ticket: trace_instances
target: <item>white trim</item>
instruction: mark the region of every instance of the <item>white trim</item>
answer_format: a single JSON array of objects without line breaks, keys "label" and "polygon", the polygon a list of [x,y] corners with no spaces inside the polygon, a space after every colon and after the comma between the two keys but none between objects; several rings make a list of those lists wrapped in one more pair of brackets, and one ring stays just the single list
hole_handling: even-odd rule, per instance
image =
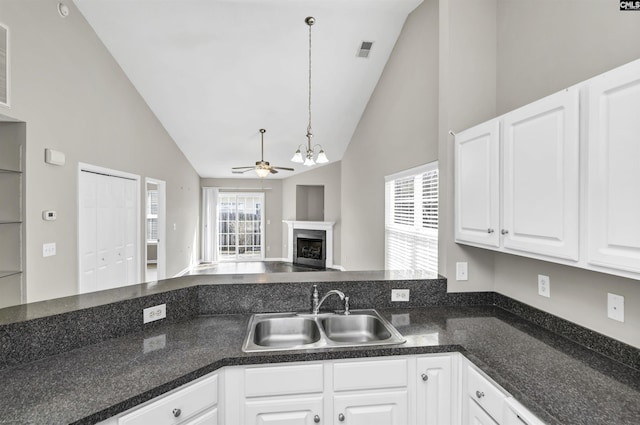
[{"label": "white trim", "polygon": [[293,229],[316,230],[324,230],[326,233],[326,261],[325,268],[335,268],[333,261],[333,228],[336,222],[305,221],[283,220],[283,223],[287,224],[288,228],[288,235],[287,262],[293,262]]},{"label": "white trim", "polygon": [[173,276],[173,278],[181,277],[192,270],[195,266],[196,265],[190,265]]},{"label": "white trim", "polygon": [[11,108],[11,64],[10,53],[11,49],[10,44],[11,39],[10,36],[10,30],[8,26],[4,24],[0,23],[0,27],[4,28],[6,31],[6,50],[5,54],[6,68],[6,102],[0,102],[0,106],[3,106],[7,108]]}]

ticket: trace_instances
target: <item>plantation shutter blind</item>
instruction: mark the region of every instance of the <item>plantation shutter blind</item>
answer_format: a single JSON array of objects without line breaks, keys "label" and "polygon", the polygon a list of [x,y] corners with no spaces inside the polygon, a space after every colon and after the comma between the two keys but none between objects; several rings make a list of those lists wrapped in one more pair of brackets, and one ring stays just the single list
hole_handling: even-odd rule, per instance
[{"label": "plantation shutter blind", "polygon": [[385,267],[388,270],[422,270],[437,273],[438,253],[438,173],[437,162],[429,164],[386,177],[385,192]]}]

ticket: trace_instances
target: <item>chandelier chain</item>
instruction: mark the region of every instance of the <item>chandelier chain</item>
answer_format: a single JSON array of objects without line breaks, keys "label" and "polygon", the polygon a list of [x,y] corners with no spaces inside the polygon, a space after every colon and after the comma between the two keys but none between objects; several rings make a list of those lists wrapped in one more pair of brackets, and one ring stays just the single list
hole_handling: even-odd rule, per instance
[{"label": "chandelier chain", "polygon": [[[311,135],[312,107],[311,109],[312,103],[311,97],[312,93],[312,35],[311,33],[312,29],[312,25],[308,25],[309,27],[309,54],[308,63],[309,67],[308,84],[309,88],[308,99],[308,108],[309,120],[307,130],[308,136],[309,136]],[[309,138],[309,146],[311,142],[310,137]]]}]

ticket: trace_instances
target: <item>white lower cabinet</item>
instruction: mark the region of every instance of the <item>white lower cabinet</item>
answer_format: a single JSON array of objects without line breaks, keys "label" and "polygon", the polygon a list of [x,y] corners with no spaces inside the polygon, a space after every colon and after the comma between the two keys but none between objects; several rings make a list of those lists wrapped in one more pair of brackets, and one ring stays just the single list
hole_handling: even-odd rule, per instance
[{"label": "white lower cabinet", "polygon": [[459,353],[403,356],[226,367],[101,423],[101,425],[223,425],[361,425],[543,425],[543,423]]}]

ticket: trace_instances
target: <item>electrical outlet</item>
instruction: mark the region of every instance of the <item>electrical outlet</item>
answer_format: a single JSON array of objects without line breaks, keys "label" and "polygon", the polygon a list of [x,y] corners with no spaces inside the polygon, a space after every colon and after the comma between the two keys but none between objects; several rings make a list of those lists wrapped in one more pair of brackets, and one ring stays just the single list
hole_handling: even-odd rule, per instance
[{"label": "electrical outlet", "polygon": [[608,301],[607,305],[608,309],[608,318],[621,322],[624,322],[624,297],[616,294],[608,293]]},{"label": "electrical outlet", "polygon": [[43,257],[55,256],[56,254],[56,244],[55,242],[53,243],[47,243],[43,244],[43,249],[42,253]]},{"label": "electrical outlet", "polygon": [[550,296],[550,280],[549,276],[542,275],[538,275],[538,292],[540,296],[543,296],[549,298]]},{"label": "electrical outlet", "polygon": [[152,307],[143,309],[143,323],[147,323],[158,320],[166,318],[166,304],[157,305]]},{"label": "electrical outlet", "polygon": [[466,262],[456,262],[456,280],[459,281],[467,281],[468,279],[468,263]]},{"label": "electrical outlet", "polygon": [[391,301],[394,302],[408,302],[410,298],[410,290],[408,289],[392,289],[391,297]]}]

